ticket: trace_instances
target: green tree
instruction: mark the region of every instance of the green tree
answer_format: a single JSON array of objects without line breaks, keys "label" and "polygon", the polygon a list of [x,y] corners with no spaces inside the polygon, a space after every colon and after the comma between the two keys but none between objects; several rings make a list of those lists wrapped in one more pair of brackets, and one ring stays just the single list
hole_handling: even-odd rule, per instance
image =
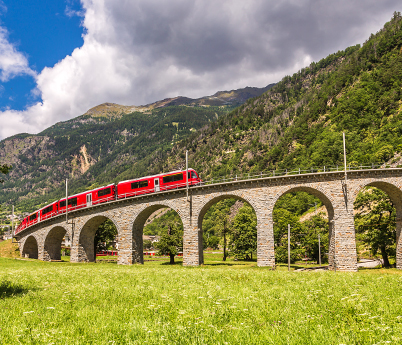
[{"label": "green tree", "polygon": [[253,209],[250,205],[246,204],[239,210],[232,223],[231,230],[231,251],[236,258],[241,258],[247,260],[252,260],[252,254],[256,251],[257,247],[257,221],[255,213]]},{"label": "green tree", "polygon": [[300,247],[300,239],[303,234],[303,229],[302,225],[299,221],[299,217],[292,212],[285,209],[279,208],[274,208],[273,216],[274,224],[274,234],[275,254],[275,258],[276,262],[281,263],[286,263],[288,259],[287,249],[288,233],[288,223],[291,227],[291,263],[295,262],[296,260],[300,258],[303,251]]},{"label": "green tree", "polygon": [[206,248],[219,249],[220,238],[219,237],[214,235],[205,237],[205,233],[204,236],[204,243]]},{"label": "green tree", "polygon": [[[218,202],[210,207],[206,214],[205,214],[202,227],[205,235],[211,239],[211,241],[216,240],[216,237],[220,238],[223,248],[223,261],[225,261],[228,255],[227,250],[227,245],[230,239],[229,238],[231,227],[229,216],[231,207],[235,204],[236,200],[234,199],[226,199]],[[213,245],[215,243],[210,243]]]},{"label": "green tree", "polygon": [[152,248],[153,246],[152,241],[148,240],[144,240],[143,244],[143,248],[146,250],[148,250]]},{"label": "green tree", "polygon": [[110,242],[114,242],[116,235],[117,237],[117,229],[113,222],[111,220],[107,219],[106,221],[99,226],[97,231],[96,232],[94,240],[94,244],[95,254],[100,251],[107,250],[108,250]]},{"label": "green tree", "polygon": [[[0,165],[0,173],[5,174],[5,175],[9,173],[9,172],[12,168],[12,166],[11,165],[3,164],[4,165]],[[0,183],[2,183],[5,181],[2,179],[0,179]]]},{"label": "green tree", "polygon": [[328,252],[328,243],[329,225],[327,220],[321,217],[321,214],[319,214],[306,221],[302,223],[304,235],[300,238],[301,245],[305,251],[305,253],[308,257],[313,258],[319,263],[319,254],[318,239],[318,235],[320,235],[321,255],[323,260],[323,254]]},{"label": "green tree", "polygon": [[158,250],[158,255],[169,255],[170,259],[170,264],[174,264],[174,257],[182,250],[183,246],[183,231],[182,226],[174,225],[168,225],[167,230],[164,230],[160,238],[159,242],[156,243],[155,246]]},{"label": "green tree", "polygon": [[231,230],[230,225],[229,215],[225,213],[226,214],[223,214],[221,218],[218,220],[217,225],[218,234],[222,237],[223,251],[223,261],[226,261],[227,255],[228,257],[227,247],[229,236]]},{"label": "green tree", "polygon": [[396,212],[392,202],[386,193],[377,188],[371,187],[367,187],[359,193],[354,204],[354,208],[357,212],[355,216],[355,227],[360,239],[369,246],[373,255],[380,253],[383,259],[383,263],[384,267],[390,267],[389,257],[395,257],[396,228],[395,221]]}]

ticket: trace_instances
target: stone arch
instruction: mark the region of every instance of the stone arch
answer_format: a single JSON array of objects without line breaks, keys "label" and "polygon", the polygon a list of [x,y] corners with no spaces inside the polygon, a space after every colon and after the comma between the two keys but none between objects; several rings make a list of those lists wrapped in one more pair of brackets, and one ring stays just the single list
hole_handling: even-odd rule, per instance
[{"label": "stone arch", "polygon": [[401,186],[398,186],[390,182],[378,180],[376,181],[371,180],[359,185],[351,194],[352,199],[351,204],[353,208],[353,206],[357,196],[364,188],[370,186],[375,187],[381,190],[387,194],[391,200],[395,208],[396,212],[396,266],[398,269],[402,269],[402,240],[401,236],[402,226],[402,193]]},{"label": "stone arch", "polygon": [[[357,196],[365,187],[370,186],[375,187],[385,192],[390,198],[395,206],[398,216],[398,210],[402,212],[402,188],[401,187],[387,181],[370,181],[366,181],[366,183],[359,184],[358,187],[353,190],[351,194],[351,199],[350,201],[353,205]],[[401,212],[400,215],[402,216]]]},{"label": "stone arch", "polygon": [[156,211],[163,208],[169,208],[175,211],[179,216],[182,222],[184,227],[182,211],[174,205],[168,202],[159,202],[154,204],[141,207],[137,214],[133,219],[131,224],[132,230],[132,262],[137,263],[144,264],[143,253],[143,230],[146,220]]},{"label": "stone arch", "polygon": [[78,246],[77,257],[77,261],[82,262],[95,262],[96,256],[94,245],[94,240],[96,232],[99,226],[106,220],[111,220],[115,225],[119,232],[119,228],[113,219],[107,216],[103,215],[95,215],[86,221],[84,225],[81,228],[78,233]]},{"label": "stone arch", "polygon": [[44,247],[43,259],[46,261],[57,260],[61,260],[61,244],[64,237],[67,233],[66,229],[60,225],[54,227],[49,230],[45,236]]},{"label": "stone arch", "polygon": [[289,187],[280,191],[282,192],[276,194],[273,200],[272,208],[271,206],[270,211],[270,218],[273,222],[273,211],[276,204],[280,197],[292,192],[305,192],[314,196],[318,198],[323,204],[326,208],[328,213],[329,229],[329,252],[328,256],[329,266],[330,270],[334,269],[335,257],[335,236],[334,217],[335,213],[334,206],[334,201],[331,195],[329,195],[325,189],[320,186],[310,186],[300,185],[298,186],[287,186]]},{"label": "stone arch", "polygon": [[35,259],[38,259],[38,242],[35,236],[34,235],[30,235],[25,241],[23,247],[22,253],[22,257],[27,257]]},{"label": "stone arch", "polygon": [[250,200],[243,195],[238,195],[235,193],[229,193],[225,194],[213,195],[201,206],[197,216],[197,224],[198,228],[202,231],[202,221],[206,213],[211,206],[220,201],[227,199],[234,199],[242,201],[247,203],[251,205],[255,212],[257,212],[257,210],[252,200]]},{"label": "stone arch", "polygon": [[227,193],[215,195],[211,195],[202,205],[199,210],[196,216],[196,223],[198,231],[197,230],[198,238],[198,250],[199,260],[200,264],[204,262],[203,255],[203,231],[202,224],[204,216],[211,206],[215,204],[220,201],[227,199],[234,199],[242,201],[248,203],[253,209],[257,216],[257,229],[260,221],[258,216],[257,209],[254,204],[253,201],[246,197],[245,197],[243,193],[239,195],[234,192],[230,193]]},{"label": "stone arch", "polygon": [[300,185],[298,186],[287,186],[287,188],[282,188],[280,193],[278,193],[274,196],[271,211],[271,215],[272,217],[273,208],[279,199],[286,194],[293,192],[305,192],[310,194],[318,198],[323,203],[327,210],[329,220],[333,219],[334,215],[334,201],[331,195],[329,195],[325,189],[320,186],[315,187],[309,186]]}]

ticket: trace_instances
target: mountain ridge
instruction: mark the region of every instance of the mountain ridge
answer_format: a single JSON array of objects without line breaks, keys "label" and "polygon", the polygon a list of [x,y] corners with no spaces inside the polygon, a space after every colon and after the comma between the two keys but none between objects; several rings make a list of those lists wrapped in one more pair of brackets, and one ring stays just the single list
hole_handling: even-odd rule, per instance
[{"label": "mountain ridge", "polygon": [[107,102],[103,103],[91,108],[82,115],[88,115],[96,117],[101,116],[105,116],[112,117],[133,112],[148,112],[154,109],[172,106],[209,106],[240,105],[250,98],[259,96],[276,84],[272,83],[262,88],[252,87],[248,87],[226,91],[219,91],[210,96],[206,96],[194,99],[189,97],[179,96],[171,98],[166,98],[146,105],[136,106],[134,105],[128,106]]}]

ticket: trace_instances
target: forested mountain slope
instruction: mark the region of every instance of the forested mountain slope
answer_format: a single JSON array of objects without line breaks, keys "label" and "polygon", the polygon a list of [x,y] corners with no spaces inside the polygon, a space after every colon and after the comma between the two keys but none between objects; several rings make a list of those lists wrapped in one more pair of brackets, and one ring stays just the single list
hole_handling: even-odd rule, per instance
[{"label": "forested mountain slope", "polygon": [[342,132],[346,132],[348,161],[352,164],[364,164],[386,161],[394,166],[401,164],[402,135],[402,21],[400,13],[395,13],[390,22],[386,23],[383,29],[371,37],[362,45],[353,46],[333,54],[303,69],[291,76],[287,76],[262,96],[249,100],[243,105],[174,146],[170,155],[163,169],[168,170],[182,160],[185,149],[190,150],[190,165],[200,171],[204,179],[212,177],[243,172],[258,172],[267,170],[343,164]]},{"label": "forested mountain slope", "polygon": [[[220,92],[215,95],[194,100],[182,97],[160,101],[146,106],[138,107],[106,103],[90,109],[87,113],[74,119],[56,124],[37,135],[21,134],[0,141],[0,164],[11,164],[13,169],[0,187],[0,203],[15,203],[20,211],[28,212],[51,201],[61,198],[64,193],[64,180],[69,177],[71,194],[96,186],[131,178],[147,175],[151,164],[158,169],[174,144],[219,118],[250,97],[260,94],[273,85],[262,88],[249,88]],[[175,169],[184,164],[182,161]],[[209,105],[216,103],[220,106]]]}]

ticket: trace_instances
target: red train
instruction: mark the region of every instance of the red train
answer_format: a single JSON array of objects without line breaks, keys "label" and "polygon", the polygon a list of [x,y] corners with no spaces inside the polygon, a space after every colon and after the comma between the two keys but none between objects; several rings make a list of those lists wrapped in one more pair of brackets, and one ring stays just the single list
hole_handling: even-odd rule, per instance
[{"label": "red train", "polygon": [[[112,184],[87,191],[68,197],[68,211],[72,211],[80,208],[89,207],[97,204],[136,196],[149,193],[153,193],[173,189],[186,187],[186,181],[185,170],[180,170],[162,174],[149,176],[131,180],[123,181],[116,184]],[[15,230],[15,234],[36,223],[66,212],[66,197],[48,205],[31,214],[24,219]],[[188,169],[188,182],[189,186],[199,185],[202,181],[194,169]]]}]

